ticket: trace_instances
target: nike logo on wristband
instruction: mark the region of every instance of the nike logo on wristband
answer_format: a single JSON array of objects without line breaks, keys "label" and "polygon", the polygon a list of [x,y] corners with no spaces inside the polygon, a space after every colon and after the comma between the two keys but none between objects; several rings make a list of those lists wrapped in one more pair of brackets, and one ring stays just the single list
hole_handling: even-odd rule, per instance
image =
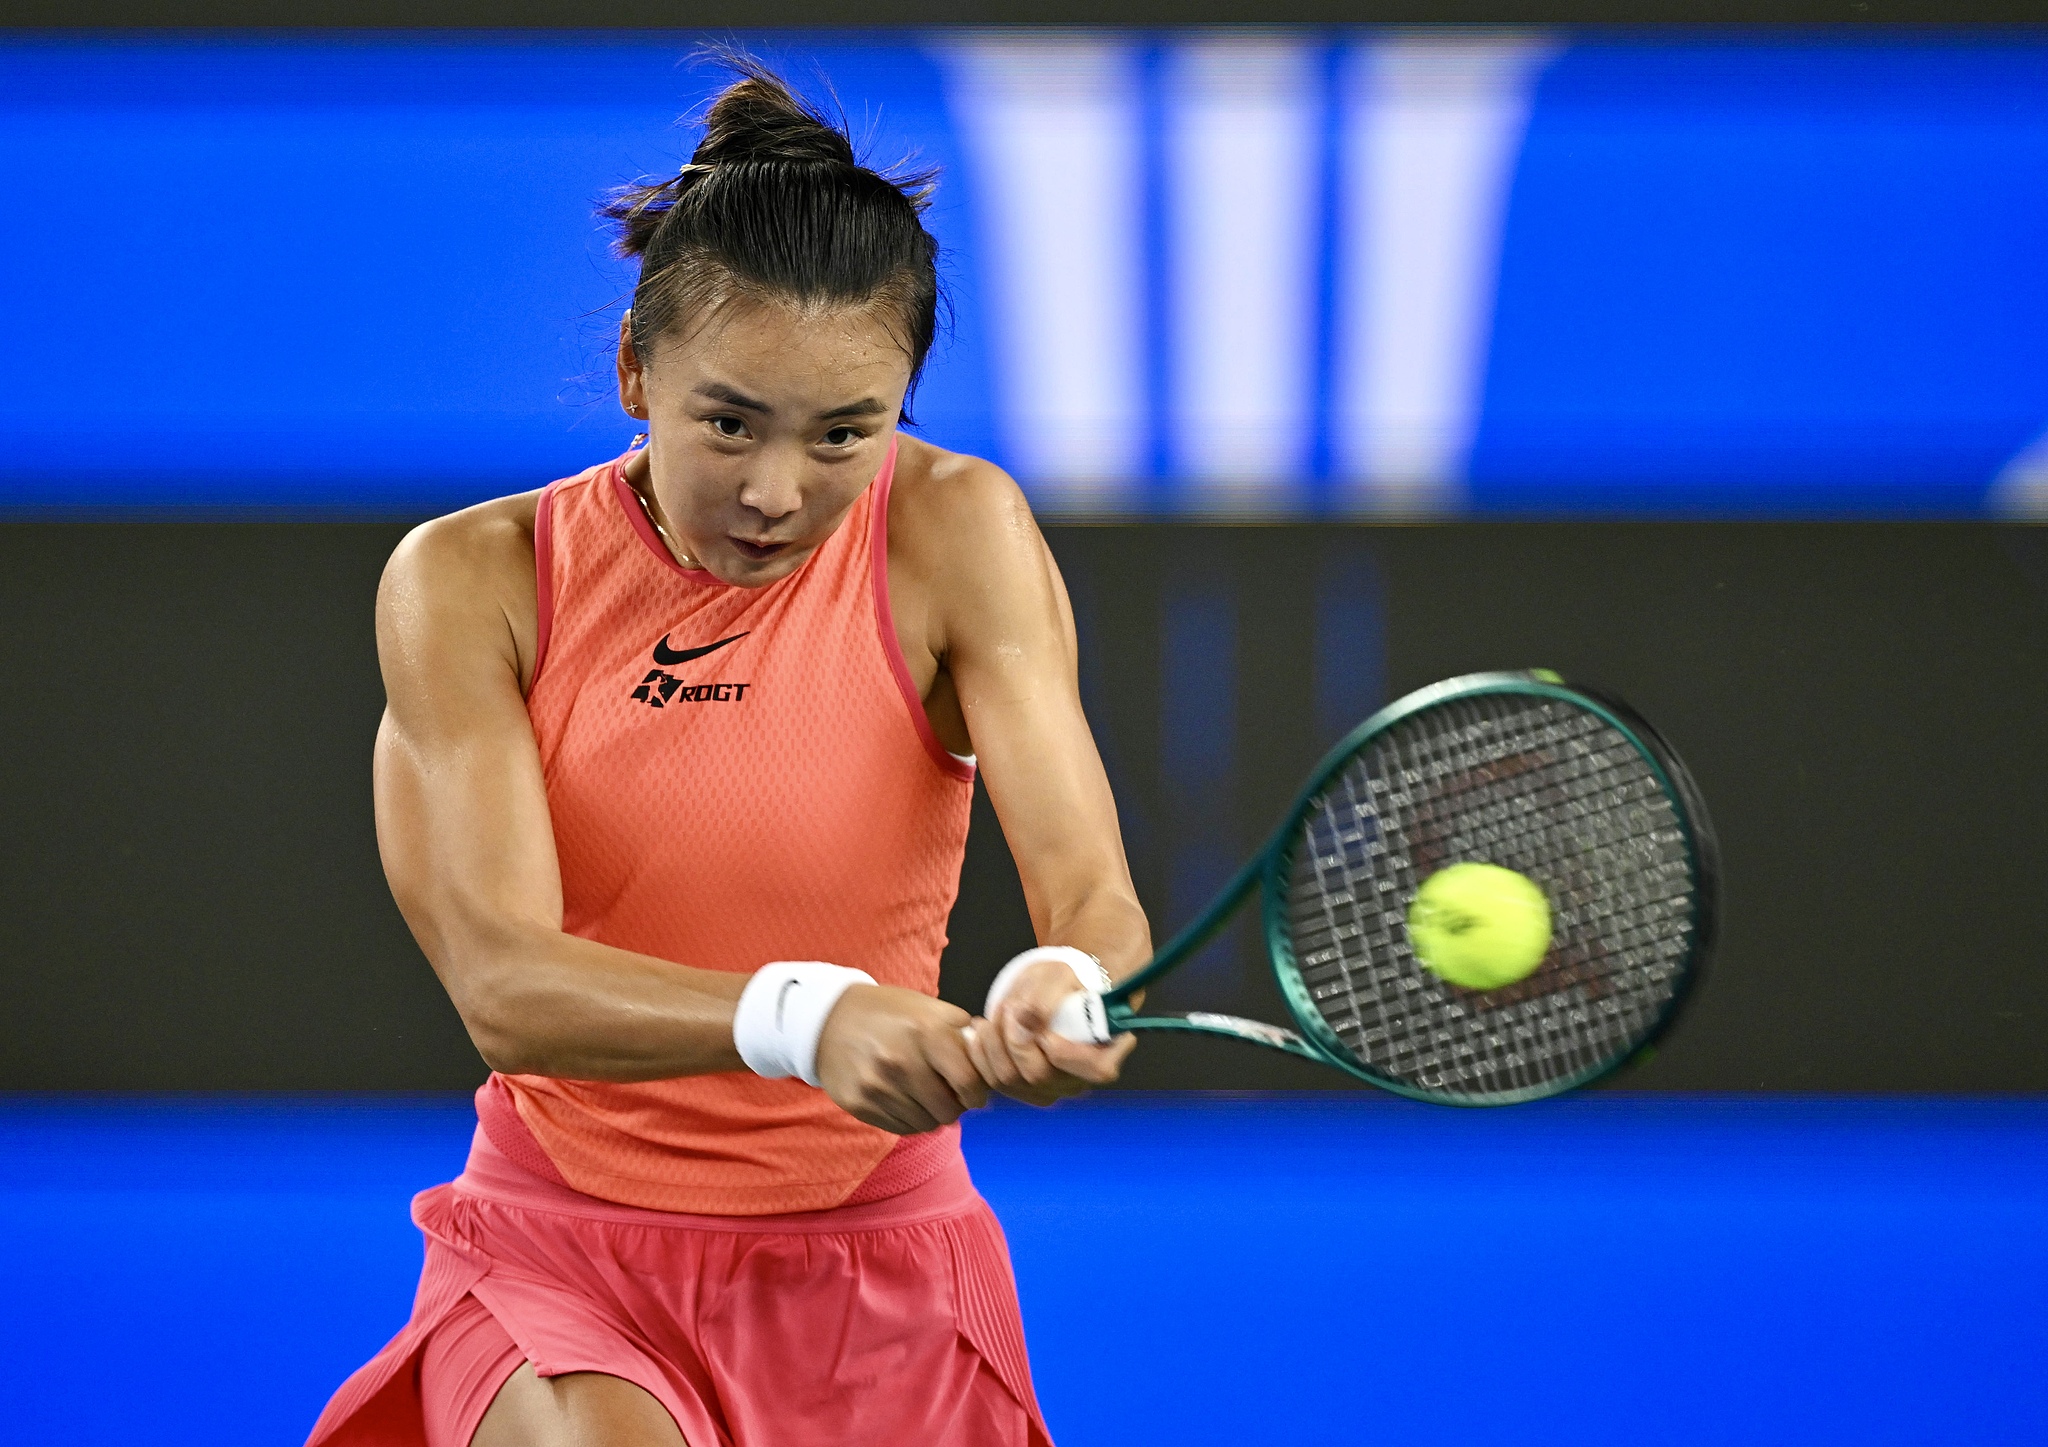
[{"label": "nike logo on wristband", "polygon": [[785,1030],[784,1017],[784,1009],[789,992],[802,982],[793,978],[784,981],[777,996],[775,1011],[775,1027],[778,1032]]}]

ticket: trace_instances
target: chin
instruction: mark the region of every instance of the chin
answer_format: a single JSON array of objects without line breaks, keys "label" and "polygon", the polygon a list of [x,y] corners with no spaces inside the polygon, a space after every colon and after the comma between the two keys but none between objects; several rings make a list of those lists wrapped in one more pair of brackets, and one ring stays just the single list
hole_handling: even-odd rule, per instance
[{"label": "chin", "polygon": [[723,549],[722,566],[715,571],[722,581],[736,586],[759,587],[773,583],[795,572],[810,555],[811,549],[799,551],[792,549],[763,560],[755,560],[739,554],[736,549]]}]

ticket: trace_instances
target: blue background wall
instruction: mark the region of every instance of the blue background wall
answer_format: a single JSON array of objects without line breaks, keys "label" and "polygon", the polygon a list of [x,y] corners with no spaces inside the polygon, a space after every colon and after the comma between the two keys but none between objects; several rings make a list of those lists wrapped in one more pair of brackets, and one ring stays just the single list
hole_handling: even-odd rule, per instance
[{"label": "blue background wall", "polygon": [[[774,46],[795,73],[835,87],[878,161],[913,153],[947,171],[934,213],[958,316],[919,402],[929,436],[1011,465],[1046,512],[1943,517],[2047,509],[2048,169],[2048,41],[1904,39],[1268,34],[1236,71],[1197,35],[1097,32],[1045,41],[814,35]],[[969,1156],[1012,1236],[1043,1401],[1061,1442],[2023,1442],[2044,1435],[2041,1102],[1659,1094],[1464,1114],[1369,1099],[1133,1099],[975,1117]],[[1157,922],[1179,923],[1256,840],[1319,747],[1392,691],[1462,668],[1545,662],[1616,685],[1672,731],[1714,796],[1732,866],[1728,941],[1683,1033],[1631,1086],[1683,1090],[2039,1090],[2037,895],[2048,546],[2041,529],[1751,526],[1053,529],[1083,620],[1083,680]],[[0,517],[413,517],[569,472],[625,444],[607,369],[628,270],[609,256],[590,207],[608,187],[674,166],[714,76],[679,65],[687,37],[0,42]],[[364,766],[379,703],[366,599],[396,526],[0,527],[0,793],[14,806],[0,878],[12,991],[0,1082],[72,1089],[318,1089],[462,1085],[481,1069],[376,877]],[[0,1423],[7,1442],[293,1442],[337,1381],[402,1321],[420,1254],[405,1197],[457,1170],[472,1116],[465,1101],[135,1100],[0,1099]],[[1048,465],[1041,434],[1075,423],[1035,392],[1015,318],[1104,278],[1132,345],[1109,362],[1123,470],[1094,478]],[[1196,258],[1246,242],[1294,267],[1208,382],[1253,437],[1219,476],[1188,438],[1188,337],[1206,337]],[[1037,94],[1089,122],[1070,163],[1103,207],[1050,209],[992,159]],[[954,934],[967,998],[1027,928],[988,818]],[[1242,118],[1303,185],[1255,165],[1240,206],[1204,206],[1182,140],[1218,116]],[[1417,400],[1356,364],[1376,344],[1443,363]],[[1181,978],[1194,1004],[1250,989],[1227,945]],[[1455,115],[1472,149],[1436,171],[1403,123]],[[1150,1058],[1153,1083],[1238,1083],[1228,1057]],[[1015,264],[1034,240],[1084,272]],[[1298,399],[1258,369],[1277,358],[1300,374]],[[1418,321],[1399,305],[1416,288],[1446,304]]]},{"label": "blue background wall", "polygon": [[[623,40],[7,41],[0,50],[0,507],[18,512],[207,509],[415,514],[548,480],[621,447],[630,431],[608,394],[609,344],[631,273],[608,255],[590,206],[610,186],[673,167],[691,140],[675,123],[719,78],[681,63],[681,36]],[[1968,515],[1999,505],[1988,492],[2021,453],[2048,419],[2048,42],[1914,39],[1529,40],[1513,74],[1490,81],[1508,151],[1496,207],[1479,209],[1481,335],[1468,360],[1472,403],[1423,511]],[[945,245],[958,320],[920,399],[929,436],[1009,463],[1052,511],[1072,504],[1032,472],[1017,387],[1003,382],[1004,329],[993,189],[1012,184],[960,122],[981,103],[956,35],[903,39],[805,37],[770,47],[798,78],[836,91],[877,161],[913,154],[947,171],[931,223]],[[1320,80],[1295,98],[1327,181],[1286,224],[1321,251],[1319,311],[1299,340],[1324,387],[1345,259],[1360,251],[1345,222],[1347,66],[1394,43],[1366,32],[1275,41]],[[1135,200],[1143,306],[1132,428],[1170,427],[1171,268],[1189,227],[1225,223]],[[1107,96],[1130,87],[1134,186],[1170,190],[1158,121],[1198,37],[1108,34],[1086,42],[1107,57]],[[1324,485],[1343,470],[1345,416],[1323,405],[1301,464],[1253,470],[1229,508],[1264,512],[1373,510],[1374,497]],[[1202,511],[1212,506],[1169,446],[1135,445],[1136,469],[1096,509]]]},{"label": "blue background wall", "polygon": [[1676,504],[1714,508],[1969,512],[1987,482],[2042,429],[2048,389],[2048,49],[1983,43],[1749,45],[1575,45],[1544,76],[1515,181],[1474,474],[1482,506],[1516,508]]},{"label": "blue background wall", "polygon": [[[1283,1102],[1149,1099],[982,1113],[965,1127],[969,1163],[1012,1243],[1042,1408],[1061,1447],[1273,1443],[1618,1444],[2021,1444],[2048,1431],[2041,1353],[2048,1121],[2038,1103],[1587,1098],[1497,1112],[1452,1112],[1376,1098]],[[1,1341],[12,1369],[0,1389],[9,1443],[270,1446],[299,1442],[331,1390],[404,1323],[422,1252],[407,1197],[458,1172],[474,1120],[466,1103],[254,1100],[240,1103],[0,1103]]]}]

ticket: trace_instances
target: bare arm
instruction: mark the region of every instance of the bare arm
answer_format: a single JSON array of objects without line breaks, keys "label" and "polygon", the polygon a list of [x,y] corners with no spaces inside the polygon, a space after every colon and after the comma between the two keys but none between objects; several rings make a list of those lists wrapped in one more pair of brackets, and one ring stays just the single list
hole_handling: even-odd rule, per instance
[{"label": "bare arm", "polygon": [[732,1044],[730,1022],[745,976],[693,969],[563,934],[561,888],[539,756],[523,698],[522,672],[530,670],[532,600],[530,524],[495,504],[426,525],[406,539],[387,568],[378,599],[378,643],[388,702],[375,754],[376,813],[381,857],[398,904],[487,1062],[501,1071],[629,1082],[744,1068]]},{"label": "bare arm", "polygon": [[[379,846],[395,898],[485,1059],[497,1070],[577,1079],[639,1081],[745,1069],[731,1038],[734,1009],[748,976],[700,969],[598,944],[563,932],[561,884],[539,756],[524,700],[523,679],[531,673],[534,625],[532,499],[509,499],[428,524],[406,539],[388,566],[378,599],[378,642],[388,701],[374,756]],[[833,1015],[819,1058],[834,1099],[858,1117],[895,1131],[930,1129],[978,1101],[978,1083],[957,1046],[958,1012],[909,991],[863,987],[849,992]],[[966,1084],[957,1090],[939,1070],[947,1064]]]},{"label": "bare arm", "polygon": [[1131,881],[1113,796],[1079,698],[1076,637],[1070,602],[1055,563],[1020,497],[1005,524],[1006,543],[976,589],[964,591],[947,657],[986,783],[1019,871],[1038,942],[1074,946],[1098,957],[1114,978],[1141,966],[1151,955],[1150,928]]},{"label": "bare arm", "polygon": [[[1071,945],[1098,957],[1114,978],[1133,972],[1151,956],[1150,928],[1132,886],[1111,791],[1080,703],[1074,621],[1064,584],[1019,489],[998,470],[978,461],[961,467],[944,488],[931,488],[918,527],[924,533],[919,560],[929,576],[931,644],[943,662],[1022,881],[1038,943]],[[1051,963],[1028,973],[996,1013],[997,1040],[977,1029],[976,1062],[997,1088],[1032,1099],[1048,1099],[1115,1078],[1133,1038],[1099,1049],[1043,1034],[1058,1001],[1079,986],[1070,969]]]}]

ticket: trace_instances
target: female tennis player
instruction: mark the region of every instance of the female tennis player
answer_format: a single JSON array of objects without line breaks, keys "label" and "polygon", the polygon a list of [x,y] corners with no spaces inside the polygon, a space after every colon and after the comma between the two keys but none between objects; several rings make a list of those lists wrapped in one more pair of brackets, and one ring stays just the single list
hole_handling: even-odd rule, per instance
[{"label": "female tennis player", "polygon": [[[1034,1399],[1005,1244],[962,1164],[956,1119],[996,1089],[1041,1104],[1115,1078],[1131,1043],[1077,1045],[1045,1030],[1062,998],[1150,955],[1106,781],[1077,697],[1073,623],[1058,573],[1017,487],[997,469],[898,433],[936,328],[936,244],[921,222],[924,187],[859,166],[846,135],[745,61],[687,167],[610,208],[640,274],[617,354],[621,402],[645,427],[645,445],[533,494],[504,498],[423,525],[400,546],[380,588],[377,631],[388,699],[374,770],[380,849],[398,903],[494,1073],[478,1095],[479,1128],[463,1176],[415,1200],[428,1251],[411,1323],[329,1402],[312,1443],[498,1447],[881,1447],[1009,1447],[1048,1440]],[[1041,944],[1005,971],[1006,997],[980,1020],[934,997],[978,768],[1016,856]]]}]

